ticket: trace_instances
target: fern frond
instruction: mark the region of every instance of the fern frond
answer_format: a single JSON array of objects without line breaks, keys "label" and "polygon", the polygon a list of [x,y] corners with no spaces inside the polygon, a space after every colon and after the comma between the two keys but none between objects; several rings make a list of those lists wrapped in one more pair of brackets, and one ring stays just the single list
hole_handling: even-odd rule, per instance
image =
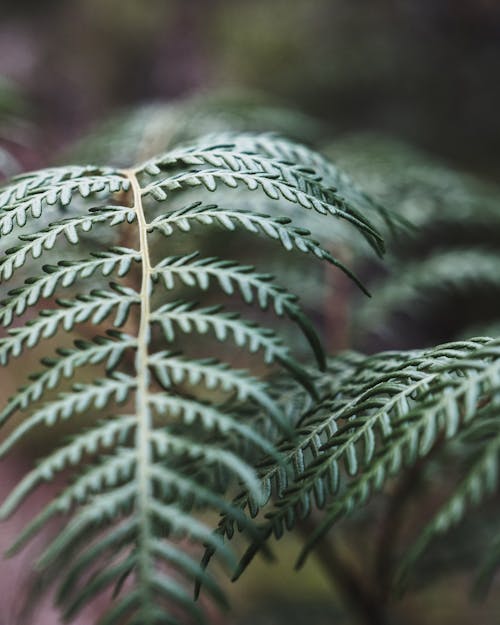
[{"label": "fern frond", "polygon": [[171,289],[175,288],[176,278],[187,286],[197,286],[203,290],[207,290],[214,279],[226,295],[233,295],[237,289],[247,304],[252,304],[256,301],[261,309],[266,310],[271,304],[276,316],[285,316],[297,323],[310,344],[321,366],[325,365],[320,341],[315,331],[298,303],[298,298],[283,288],[274,283],[274,275],[258,273],[253,266],[242,266],[235,262],[216,258],[199,258],[196,253],[183,256],[166,258],[153,269],[153,279],[157,276],[161,278],[166,288]]},{"label": "fern frond", "polygon": [[[387,226],[391,231],[397,226],[407,225],[407,222],[395,213],[389,213],[386,208],[365,193],[347,174],[317,152],[302,144],[293,143],[276,133],[271,133],[258,135],[229,132],[225,135],[225,142],[235,141],[239,150],[243,152],[262,154],[269,158],[289,164],[293,163],[303,168],[304,172],[315,172],[322,184],[339,194],[339,201],[347,207],[351,205],[369,211],[370,219],[375,223]],[[219,139],[223,144],[224,136],[219,133]]]},{"label": "fern frond", "polygon": [[[303,229],[295,227],[293,218],[230,207],[229,195],[242,186],[265,200],[264,209],[277,199],[282,209],[288,202],[350,224],[380,252],[382,239],[363,212],[370,212],[356,190],[349,201],[321,179],[329,167],[320,160],[324,173],[311,172],[300,161],[315,161],[313,154],[270,136],[260,139],[247,135],[224,142],[204,139],[187,148],[178,148],[135,168],[61,167],[23,176],[1,192],[0,230],[9,240],[18,235],[18,245],[6,253],[0,265],[0,278],[9,290],[0,317],[6,333],[0,340],[0,360],[5,366],[51,337],[57,349],[0,412],[2,423],[21,413],[0,445],[0,455],[8,454],[24,436],[85,414],[100,421],[40,459],[38,465],[16,485],[0,507],[0,517],[8,518],[36,487],[62,472],[73,478],[22,531],[12,550],[18,550],[56,516],[72,517],[41,555],[38,568],[52,572],[59,581],[58,601],[65,616],[71,618],[108,585],[118,592],[127,577],[127,597],[119,597],[100,624],[179,622],[177,614],[190,613],[199,621],[201,614],[169,568],[174,564],[182,578],[209,582],[211,594],[222,602],[222,593],[205,572],[171,542],[187,537],[196,543],[210,545],[229,563],[235,562],[223,541],[196,517],[198,509],[216,509],[256,540],[255,523],[225,494],[238,484],[260,501],[260,483],[248,457],[279,457],[276,446],[250,415],[258,409],[281,436],[290,430],[286,407],[259,374],[242,371],[211,358],[195,356],[197,335],[229,342],[264,365],[287,369],[303,392],[301,406],[316,395],[314,372],[298,362],[278,330],[267,328],[227,310],[203,298],[210,285],[217,285],[225,298],[238,294],[253,309],[272,310],[273,316],[296,323],[321,361],[321,345],[296,296],[276,284],[270,275],[223,257],[200,257],[192,247],[178,256],[164,254],[164,238],[217,224],[230,232],[236,229],[265,236],[288,251],[296,249],[351,273]],[[170,203],[171,195],[202,186],[215,195],[225,186],[224,206],[193,203],[181,209]],[[67,244],[76,245],[78,257],[45,264],[22,283],[18,271],[71,248]],[[95,325],[97,338],[75,338],[73,348],[66,348],[68,333],[87,333]],[[200,303],[171,293],[179,284],[195,291]],[[97,245],[101,235],[118,243],[102,250]],[[177,354],[165,348],[175,339]]]},{"label": "fern frond", "polygon": [[113,377],[99,379],[91,384],[83,384],[75,385],[72,391],[63,393],[57,399],[48,402],[42,407],[36,410],[28,417],[10,434],[0,443],[0,457],[6,454],[19,439],[28,433],[31,429],[40,424],[52,426],[61,420],[66,420],[78,413],[82,413],[92,408],[102,409],[112,400],[120,403],[124,402],[134,387],[134,379],[125,374],[116,372]]},{"label": "fern frond", "polygon": [[158,394],[151,398],[151,406],[158,415],[180,419],[183,423],[189,426],[200,424],[205,432],[214,432],[224,435],[232,433],[238,434],[266,453],[273,452],[273,445],[247,424],[239,422],[232,414],[214,406],[198,401],[177,396],[171,396],[163,394]]},{"label": "fern frond", "polygon": [[79,231],[88,232],[95,224],[108,221],[112,227],[135,218],[133,212],[123,207],[112,207],[108,206],[101,210],[95,209],[82,216],[69,218],[53,223],[46,228],[33,234],[18,236],[23,243],[6,251],[4,257],[0,264],[0,279],[9,280],[15,271],[23,265],[30,256],[34,259],[41,257],[44,252],[52,249],[60,236],[64,235],[68,243],[77,244],[80,238]]},{"label": "fern frond", "polygon": [[290,354],[290,350],[272,330],[241,318],[238,313],[226,312],[219,306],[200,308],[193,303],[180,301],[166,304],[150,315],[151,321],[160,325],[166,341],[172,341],[176,338],[178,329],[185,333],[197,332],[202,335],[212,332],[219,341],[232,340],[236,346],[247,349],[251,353],[262,352],[265,364],[279,363],[285,367],[314,394],[314,390],[308,381],[308,376],[303,367]]},{"label": "fern frond", "polygon": [[111,168],[77,167],[62,167],[43,170],[30,174],[24,174],[17,177],[18,182],[10,185],[0,193],[0,231],[2,235],[8,234],[15,228],[23,228],[33,218],[38,219],[47,208],[56,205],[63,208],[69,206],[77,194],[84,199],[104,193],[109,194],[125,192],[129,189],[129,181]]},{"label": "fern frond", "polygon": [[289,293],[285,289],[274,284],[274,277],[270,274],[258,274],[253,266],[241,266],[237,262],[216,258],[199,258],[197,253],[187,255],[166,258],[153,269],[155,275],[161,277],[167,289],[174,289],[176,278],[187,286],[196,286],[206,291],[214,280],[227,295],[232,295],[237,289],[245,302],[252,305],[256,298],[259,306],[265,310],[271,302],[275,313],[281,316],[286,312],[297,311],[297,297]]},{"label": "fern frond", "polygon": [[239,226],[252,234],[261,234],[280,243],[288,251],[297,250],[304,253],[309,253],[338,267],[345,273],[367,294],[367,291],[359,280],[348,268],[335,258],[316,241],[310,237],[310,232],[303,228],[294,227],[290,218],[286,217],[277,217],[256,213],[247,209],[226,208],[215,205],[205,205],[199,201],[180,209],[171,211],[166,215],[153,219],[149,227],[153,230],[157,230],[166,236],[171,236],[174,232],[174,226],[184,232],[190,232],[193,222],[204,225],[216,224],[229,231],[233,231]]},{"label": "fern frond", "polygon": [[238,225],[253,233],[261,233],[273,239],[281,242],[284,248],[290,251],[295,248],[305,253],[309,252],[321,258],[326,258],[330,255],[320,247],[316,242],[309,239],[310,232],[292,227],[290,218],[279,218],[246,210],[235,210],[213,205],[205,205],[201,202],[196,202],[184,208],[156,218],[150,223],[150,230],[160,230],[164,235],[169,236],[174,232],[173,225],[187,233],[191,228],[191,221],[206,225],[215,223],[230,231],[234,231]]},{"label": "fern frond", "polygon": [[158,352],[150,357],[150,364],[157,378],[165,389],[187,382],[192,388],[203,383],[207,389],[212,390],[218,389],[223,392],[233,394],[238,401],[244,401],[250,399],[263,408],[278,421],[282,418],[281,410],[271,396],[269,386],[257,378],[249,375],[246,371],[232,369],[228,364],[222,363],[214,359],[187,360],[174,353],[168,352]]},{"label": "fern frond", "polygon": [[466,296],[472,291],[489,293],[500,288],[500,281],[498,275],[500,256],[493,251],[460,249],[440,252],[433,254],[426,259],[400,265],[394,269],[394,273],[377,288],[377,299],[362,307],[356,319],[357,325],[365,331],[370,328],[376,328],[392,314],[404,311],[408,316],[415,315],[424,305],[428,308],[431,301],[435,303],[437,294],[443,300],[451,294]]},{"label": "fern frond", "polygon": [[[222,467],[228,469],[231,474],[238,476],[241,482],[247,484],[252,492],[258,492],[259,484],[252,468],[236,453],[222,449],[217,445],[206,442],[198,443],[194,440],[180,436],[169,430],[155,430],[150,438],[155,450],[161,457],[169,452],[175,455],[188,457],[194,461],[201,461],[204,468],[211,467],[211,468]],[[270,448],[270,442],[264,442],[261,436],[250,434],[252,444],[256,447],[260,446]],[[239,426],[228,421],[229,414],[224,415],[219,413],[229,430],[238,429]],[[243,423],[242,431],[247,432],[246,427]]]},{"label": "fern frond", "polygon": [[261,189],[274,201],[282,198],[288,202],[299,205],[303,208],[316,211],[321,214],[333,214],[355,225],[378,253],[383,251],[380,237],[363,215],[328,186],[322,184],[320,177],[311,172],[256,152],[238,149],[238,141],[219,146],[213,144],[207,145],[208,140],[171,152],[165,157],[151,160],[143,166],[141,173],[156,177],[165,171],[181,166],[193,166],[192,171],[175,173],[168,177],[163,176],[147,185],[144,193],[146,197],[150,195],[159,201],[164,201],[171,192],[187,187],[203,186],[209,191],[215,191],[220,183],[230,188],[237,188],[240,184],[250,191]]},{"label": "fern frond", "polygon": [[51,480],[56,473],[73,466],[78,465],[86,454],[95,454],[103,448],[112,447],[118,442],[123,445],[126,441],[128,436],[135,426],[137,420],[132,416],[124,416],[117,420],[107,420],[97,427],[88,430],[72,440],[67,444],[55,450],[41,462],[16,486],[0,507],[0,518],[4,519],[11,515],[35,486],[42,482]]},{"label": "fern frond", "polygon": [[22,315],[28,307],[36,305],[40,299],[52,297],[59,286],[65,288],[74,285],[76,281],[93,277],[97,271],[106,277],[116,270],[117,276],[122,277],[129,272],[131,263],[139,260],[137,251],[126,248],[114,248],[108,252],[92,253],[91,258],[78,261],[61,261],[56,265],[45,265],[41,268],[48,275],[38,278],[26,279],[23,286],[12,290],[8,294],[8,298],[1,303],[0,316],[0,323],[5,327],[10,325],[16,317]]},{"label": "fern frond", "polygon": [[[261,472],[262,487],[266,497],[259,503],[249,494],[239,496],[234,502],[255,517],[274,491],[279,494],[278,499],[265,516],[260,539],[250,545],[235,575],[239,575],[270,535],[280,536],[310,514],[313,507],[324,508],[324,518],[307,540],[299,560],[300,564],[322,535],[339,519],[362,506],[405,466],[410,466],[427,454],[438,441],[452,439],[490,416],[496,404],[480,410],[481,403],[496,397],[500,376],[500,342],[490,339],[471,340],[419,352],[382,354],[357,361],[338,385],[334,382],[328,397],[303,416],[296,440],[282,443],[282,465],[270,460],[264,463]],[[418,544],[420,549],[431,534],[450,525],[458,519],[468,501],[477,502],[491,487],[498,446],[491,442],[461,486],[429,527]],[[222,518],[218,531],[222,536],[231,537],[234,531],[234,523]]]},{"label": "fern frond", "polygon": [[[500,434],[498,424],[498,388],[488,396],[487,404],[479,411],[478,418],[479,422],[470,427],[466,434],[470,437],[482,437],[480,451],[475,453],[472,463],[468,466],[465,477],[460,481],[451,494],[425,526],[401,563],[398,574],[400,584],[418,559],[424,553],[433,539],[445,533],[451,528],[461,522],[469,510],[479,506],[487,496],[491,496],[497,491],[500,475],[499,469],[500,453]],[[479,577],[481,585],[492,573],[492,569],[498,567],[498,549],[494,548],[484,558]]]},{"label": "fern frond", "polygon": [[10,398],[0,413],[0,423],[3,425],[12,413],[18,410],[25,410],[33,403],[39,400],[46,391],[54,388],[61,382],[62,378],[71,378],[79,368],[89,364],[93,365],[105,362],[107,370],[112,370],[120,361],[126,351],[136,346],[136,339],[114,331],[110,337],[97,337],[92,343],[80,340],[76,342],[76,349],[60,348],[57,352],[57,358],[45,358],[42,362],[47,369],[31,375],[31,382],[18,390],[16,394]]},{"label": "fern frond", "polygon": [[99,324],[115,311],[113,324],[115,328],[121,327],[127,319],[131,306],[139,304],[140,300],[139,295],[131,289],[118,285],[112,285],[112,290],[107,291],[101,290],[93,291],[86,295],[80,295],[73,300],[58,300],[59,308],[42,310],[37,317],[29,321],[23,326],[9,329],[6,337],[0,340],[0,361],[3,365],[7,364],[10,358],[19,356],[25,348],[32,348],[42,339],[50,338],[61,328],[67,331],[72,330],[75,325],[90,320],[95,325]]}]

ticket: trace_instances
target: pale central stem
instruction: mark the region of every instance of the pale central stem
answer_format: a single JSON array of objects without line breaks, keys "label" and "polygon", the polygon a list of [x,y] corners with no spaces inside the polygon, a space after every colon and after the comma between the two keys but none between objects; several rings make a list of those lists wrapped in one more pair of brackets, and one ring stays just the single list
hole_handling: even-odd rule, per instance
[{"label": "pale central stem", "polygon": [[144,213],[141,190],[136,174],[131,170],[125,170],[121,173],[130,181],[133,198],[133,208],[136,214],[139,236],[139,249],[142,269],[140,299],[140,319],[137,337],[137,348],[135,365],[137,381],[136,403],[137,426],[135,439],[137,454],[137,462],[136,473],[138,484],[138,496],[137,505],[140,522],[139,531],[139,575],[144,583],[149,578],[152,570],[152,564],[148,547],[151,543],[150,508],[149,504],[152,496],[152,486],[150,476],[150,467],[152,463],[151,442],[152,419],[149,400],[150,376],[148,362],[148,349],[150,337],[150,312],[151,264],[147,233],[147,224]]}]

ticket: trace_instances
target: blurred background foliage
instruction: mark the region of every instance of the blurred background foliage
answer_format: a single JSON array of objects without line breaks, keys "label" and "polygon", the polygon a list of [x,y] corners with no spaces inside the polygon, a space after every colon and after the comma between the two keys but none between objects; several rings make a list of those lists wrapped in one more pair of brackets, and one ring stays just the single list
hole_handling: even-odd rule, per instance
[{"label": "blurred background foliage", "polygon": [[500,84],[497,79],[500,55],[500,4],[494,0],[278,0],[148,0],[73,0],[69,2],[3,0],[0,28],[0,73],[16,81],[33,105],[34,118],[44,131],[40,144],[50,149],[81,133],[88,124],[109,114],[111,110],[153,99],[170,99],[208,89],[241,87],[261,91],[330,123],[336,134],[359,129],[376,130],[405,139],[470,169],[494,176],[499,164],[500,109]]},{"label": "blurred background foliage", "polygon": [[[311,274],[303,289],[307,305],[322,328],[330,351],[353,346],[366,350],[422,346],[481,332],[500,318],[500,281],[496,275],[500,223],[499,192],[500,140],[500,3],[496,0],[165,0],[42,0],[2,0],[0,39],[0,175],[65,160],[111,162],[124,166],[201,132],[225,129],[278,130],[322,149],[383,203],[419,225],[420,231],[402,235],[389,246],[388,262],[383,266],[348,239],[339,240],[340,257],[351,262],[354,255],[360,273],[380,299],[366,304],[338,274]],[[424,559],[417,584],[394,609],[394,623],[424,624],[496,623],[499,606],[493,592],[483,605],[470,605],[467,592],[472,550],[486,547],[499,502],[492,502],[478,526],[471,519]],[[279,549],[279,565],[256,564],[233,590],[237,623],[351,623],[313,559],[299,576],[290,570],[298,542],[290,538]],[[368,582],[381,572],[366,570],[366,555],[374,551],[373,536],[383,531],[383,501],[377,501],[371,512],[336,531],[342,554]],[[421,477],[415,491],[433,491],[424,504],[418,499],[409,506],[410,521],[401,530],[403,536],[412,532],[412,516],[427,516],[454,475],[457,458],[450,456],[448,470]],[[462,280],[473,262],[456,263],[464,248],[471,254],[488,249],[488,258],[468,280],[466,292],[449,291],[449,285]],[[0,604],[0,624],[18,625],[12,608]],[[55,622],[48,605],[39,614],[39,625]],[[19,569],[0,569],[3,575],[22,575]],[[2,375],[3,388],[16,383]],[[294,282],[295,265],[285,268]],[[318,231],[314,234],[328,239],[332,233]],[[407,284],[403,301],[398,284]],[[372,522],[380,514],[380,527]]]}]

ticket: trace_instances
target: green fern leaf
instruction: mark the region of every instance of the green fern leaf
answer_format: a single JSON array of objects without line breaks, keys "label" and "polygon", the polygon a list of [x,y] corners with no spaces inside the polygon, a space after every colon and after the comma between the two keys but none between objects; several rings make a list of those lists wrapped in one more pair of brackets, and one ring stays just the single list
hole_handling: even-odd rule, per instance
[{"label": "green fern leaf", "polygon": [[472,291],[476,294],[483,292],[488,293],[499,288],[498,266],[500,258],[495,251],[467,249],[454,249],[433,254],[426,259],[404,264],[399,263],[393,274],[378,287],[376,300],[362,307],[357,316],[356,322],[362,333],[379,327],[396,312],[405,312],[409,316],[417,317],[422,314],[429,314],[429,310],[435,303],[452,295],[460,296],[469,295]]},{"label": "green fern leaf", "polygon": [[[481,402],[497,395],[500,372],[499,342],[491,339],[478,339],[471,341],[448,344],[425,351],[391,352],[361,359],[341,361],[345,374],[332,380],[328,396],[312,409],[304,413],[295,441],[284,442],[281,447],[281,465],[270,460],[262,464],[261,477],[264,497],[259,503],[250,493],[240,495],[234,503],[255,517],[274,491],[279,494],[276,503],[266,514],[266,520],[261,526],[261,538],[250,545],[234,576],[238,577],[268,537],[281,535],[310,514],[313,507],[325,508],[324,518],[307,540],[299,560],[299,566],[319,539],[337,520],[362,506],[405,466],[410,466],[426,455],[441,437],[450,440],[491,418],[496,408],[496,402],[480,410]],[[460,520],[468,503],[476,505],[496,484],[498,441],[495,437],[484,450],[457,491],[424,531],[413,552],[413,556],[421,552],[432,536]],[[217,529],[221,536],[231,538],[235,523],[224,517]],[[208,550],[205,559],[205,565],[212,555]]]},{"label": "green fern leaf", "polygon": [[[273,316],[296,323],[322,363],[320,342],[294,294],[277,285],[271,275],[226,258],[201,257],[195,248],[179,256],[165,256],[162,244],[167,237],[189,232],[194,226],[205,231],[213,225],[266,237],[287,251],[299,250],[352,274],[290,217],[197,202],[180,209],[169,203],[172,196],[200,186],[217,196],[225,188],[224,201],[243,187],[282,207],[292,204],[350,224],[380,253],[382,249],[381,237],[369,221],[369,206],[356,189],[347,200],[350,183],[312,153],[276,137],[240,136],[203,139],[187,148],[178,148],[129,170],[89,167],[59,167],[22,176],[0,192],[0,230],[6,247],[17,236],[17,245],[7,251],[0,264],[0,280],[10,289],[0,312],[0,321],[6,331],[0,342],[0,360],[5,366],[56,343],[55,354],[42,359],[43,369],[31,377],[0,413],[2,423],[23,412],[0,444],[0,454],[9,454],[24,437],[83,414],[100,420],[48,454],[16,485],[0,507],[0,518],[9,518],[36,487],[63,471],[71,480],[22,531],[11,551],[19,549],[55,517],[71,517],[41,555],[37,567],[56,576],[59,584],[57,599],[64,616],[70,620],[104,588],[113,587],[118,597],[100,623],[111,625],[126,622],[147,625],[178,621],[177,614],[184,612],[200,622],[203,616],[184,589],[184,580],[204,582],[214,599],[223,602],[222,592],[206,572],[175,543],[184,538],[213,548],[230,565],[236,561],[224,541],[196,516],[199,509],[216,509],[256,540],[256,525],[225,493],[239,484],[259,503],[262,486],[249,458],[267,456],[277,462],[281,452],[250,415],[259,409],[274,430],[284,436],[291,424],[286,405],[262,379],[262,368],[285,368],[302,389],[301,406],[318,394],[313,371],[298,362],[279,333],[216,305],[171,296],[179,284],[195,290],[198,299],[215,284],[226,298],[239,294],[249,307],[272,311]],[[215,359],[172,352],[170,343],[191,355],[199,335],[228,343],[262,363],[258,374],[236,369]],[[52,257],[63,254],[74,245],[79,257],[53,262]],[[100,234],[107,241],[111,229],[118,244],[99,250]],[[330,188],[336,175],[343,192]],[[26,279],[33,264],[42,267]],[[119,591],[127,578],[127,596]]]}]

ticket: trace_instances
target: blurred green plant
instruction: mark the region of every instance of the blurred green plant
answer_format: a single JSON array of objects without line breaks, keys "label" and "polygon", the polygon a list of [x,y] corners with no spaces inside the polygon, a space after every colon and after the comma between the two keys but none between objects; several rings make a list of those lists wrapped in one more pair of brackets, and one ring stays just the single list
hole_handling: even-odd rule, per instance
[{"label": "blurred green plant", "polygon": [[[498,488],[500,342],[488,336],[409,351],[385,351],[369,356],[351,351],[325,359],[322,342],[296,294],[306,278],[296,273],[290,293],[268,271],[273,259],[261,252],[267,244],[338,268],[364,291],[364,287],[339,256],[351,256],[363,271],[367,249],[383,254],[383,239],[399,233],[389,261],[398,270],[409,255],[414,268],[399,287],[385,287],[383,306],[401,305],[448,280],[463,289],[472,280],[496,287],[496,253],[466,245],[476,223],[496,228],[495,202],[488,193],[457,191],[460,178],[421,164],[406,184],[396,165],[378,176],[384,183],[390,212],[368,196],[337,167],[309,148],[273,134],[235,132],[234,124],[250,129],[263,111],[239,104],[225,112],[207,102],[192,109],[145,109],[120,120],[74,151],[82,156],[95,150],[109,165],[60,166],[17,177],[0,190],[1,280],[10,290],[0,309],[0,322],[7,332],[0,340],[0,361],[7,367],[50,339],[56,350],[7,403],[0,414],[2,425],[21,414],[0,444],[0,455],[6,455],[25,437],[91,412],[100,420],[77,431],[69,442],[50,451],[13,489],[0,507],[0,516],[7,519],[33,490],[62,471],[73,479],[23,530],[10,552],[17,551],[54,517],[70,517],[63,529],[47,546],[36,565],[49,579],[58,578],[57,602],[68,621],[105,589],[113,588],[113,599],[100,623],[154,624],[202,621],[205,615],[185,590],[186,579],[224,606],[223,592],[205,566],[217,554],[237,579],[257,553],[269,554],[269,541],[297,528],[304,540],[299,566],[313,549],[355,613],[367,623],[386,624],[390,589],[403,583],[430,542],[448,530]],[[342,518],[361,514],[369,500],[382,491],[388,496],[387,515],[376,554],[376,577],[368,587],[336,554],[329,531]],[[399,515],[420,474],[453,456],[461,461],[460,477],[401,562],[397,563]],[[446,233],[465,226],[460,248],[416,261],[420,232]],[[309,342],[317,365],[300,361],[278,320],[285,319]],[[249,254],[262,269],[241,261],[235,236],[239,230],[262,245]],[[500,560],[500,541],[491,544],[479,580],[485,586]],[[419,206],[446,199],[448,187],[459,193],[435,220],[433,207],[420,216]],[[250,545],[238,563],[227,542],[240,532]],[[267,322],[246,318],[224,304],[240,299]],[[205,254],[204,238],[215,228],[224,234],[215,239],[216,254]],[[205,556],[199,564],[185,540],[205,546]],[[341,254],[334,257],[326,247],[329,240],[337,241]],[[214,532],[207,509],[222,515]],[[413,235],[401,227],[408,219],[418,226]],[[193,140],[196,125],[212,134]],[[367,330],[376,317],[367,315],[362,327]],[[320,242],[303,226],[310,221]],[[345,225],[364,242],[358,245]],[[151,156],[152,145],[163,154]]]},{"label": "blurred green plant", "polygon": [[1,76],[0,77],[0,177],[6,177],[11,176],[20,171],[21,167],[15,155],[15,146],[22,134],[21,129],[27,116],[27,105],[19,90],[14,83]]},{"label": "blurred green plant", "polygon": [[[379,202],[412,223],[414,227],[398,233],[398,237],[392,241],[383,267],[375,268],[369,260],[364,264],[357,249],[358,269],[378,296],[369,301],[359,302],[352,314],[352,328],[355,344],[365,346],[368,341],[372,347],[403,345],[408,347],[430,345],[438,341],[470,337],[478,333],[489,335],[488,329],[499,318],[500,310],[496,274],[498,247],[500,236],[500,188],[452,169],[443,163],[398,141],[375,135],[361,134],[338,140],[325,153],[335,153],[340,166],[347,169]],[[381,223],[380,229],[387,236]]]},{"label": "blurred green plant", "polygon": [[270,103],[269,99],[257,92],[239,89],[213,91],[168,103],[162,102],[150,103],[124,111],[94,128],[84,139],[72,146],[65,157],[85,161],[99,160],[117,166],[126,167],[135,162],[149,158],[177,144],[195,139],[203,134],[237,131],[279,132],[295,140],[310,142],[320,137],[324,131],[323,124],[306,115],[277,104]]}]

